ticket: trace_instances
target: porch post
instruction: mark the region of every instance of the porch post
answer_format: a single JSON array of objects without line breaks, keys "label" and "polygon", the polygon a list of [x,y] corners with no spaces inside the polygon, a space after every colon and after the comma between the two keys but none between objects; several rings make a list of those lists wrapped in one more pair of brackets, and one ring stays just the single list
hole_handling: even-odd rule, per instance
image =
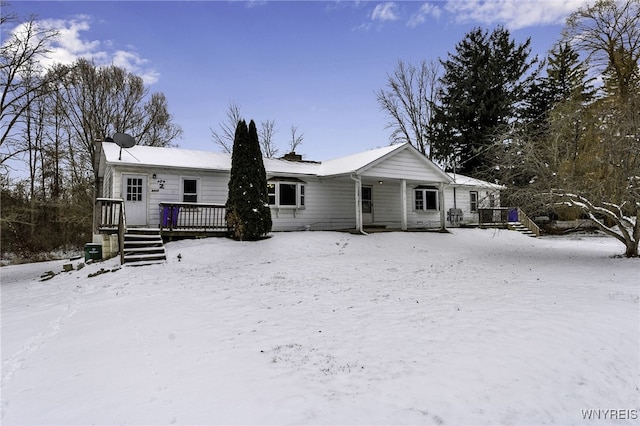
[{"label": "porch post", "polygon": [[401,215],[402,213],[401,220],[401,229],[406,232],[407,229],[407,196],[406,191],[407,187],[405,178],[401,182]]},{"label": "porch post", "polygon": [[363,232],[362,224],[363,226],[362,219],[362,213],[361,190],[361,181],[358,177],[351,176],[355,183],[355,202],[356,224],[356,231]]},{"label": "porch post", "polygon": [[438,192],[439,196],[440,216],[440,221],[441,229],[443,232],[446,228],[445,213],[444,191],[444,183],[440,182],[438,186],[439,187]]}]

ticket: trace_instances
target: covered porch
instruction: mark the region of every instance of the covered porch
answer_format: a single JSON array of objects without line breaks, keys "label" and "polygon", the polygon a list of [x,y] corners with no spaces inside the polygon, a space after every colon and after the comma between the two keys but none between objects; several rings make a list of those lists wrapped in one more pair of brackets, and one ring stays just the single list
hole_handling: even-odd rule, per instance
[{"label": "covered porch", "polygon": [[446,229],[446,220],[444,182],[427,182],[385,177],[351,175],[350,177],[353,182],[354,192],[355,229],[359,232],[365,233],[382,229],[389,229],[405,231],[413,229]]}]

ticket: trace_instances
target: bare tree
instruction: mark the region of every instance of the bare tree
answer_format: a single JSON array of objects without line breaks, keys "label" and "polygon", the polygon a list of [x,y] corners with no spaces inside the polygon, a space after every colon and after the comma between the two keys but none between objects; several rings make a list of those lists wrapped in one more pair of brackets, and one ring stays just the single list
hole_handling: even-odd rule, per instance
[{"label": "bare tree", "polygon": [[640,0],[599,0],[594,3],[579,9],[568,18],[566,27],[562,36],[569,41],[573,42],[577,49],[581,50],[587,54],[594,65],[599,66],[601,73],[610,75],[614,82],[614,88],[622,97],[626,97],[631,90],[637,90],[640,79],[638,64],[640,60]]},{"label": "bare tree", "polygon": [[170,115],[167,99],[163,93],[153,93],[142,109],[138,109],[135,121],[129,121],[129,124],[120,128],[127,130],[133,134],[139,144],[151,146],[170,146],[174,140],[182,136],[183,131],[181,127],[173,123],[171,113]]},{"label": "bare tree", "polygon": [[290,145],[289,147],[290,151],[288,152],[294,153],[298,147],[302,144],[304,138],[304,134],[302,133],[298,133],[298,129],[296,125],[292,125],[290,131],[291,129],[291,136]]},{"label": "bare tree", "polygon": [[422,61],[419,68],[399,60],[393,74],[388,75],[387,89],[377,91],[376,96],[382,110],[388,114],[390,119],[386,127],[392,129],[391,139],[393,143],[402,142],[409,142],[425,155],[432,157],[429,140],[430,132],[430,124],[433,117],[433,107],[435,103],[439,87],[440,64],[436,62],[430,62]]},{"label": "bare tree", "polygon": [[241,110],[239,105],[233,101],[230,101],[226,114],[226,121],[219,123],[219,130],[217,130],[210,128],[214,143],[224,150],[224,152],[231,153],[233,149],[233,144],[235,136],[235,131],[238,124],[242,119]]},{"label": "bare tree", "polygon": [[148,90],[144,85],[142,78],[116,66],[100,67],[84,59],[79,59],[70,69],[58,88],[64,118],[70,130],[71,138],[75,151],[75,156],[79,156],[81,160],[77,165],[83,168],[83,172],[93,171],[95,178],[98,174],[95,168],[95,140],[101,140],[116,132],[130,133],[139,144],[155,146],[166,146],[175,138],[181,135],[182,129],[173,123],[167,109],[167,103],[163,94],[155,93],[150,95]]},{"label": "bare tree", "polygon": [[[17,26],[6,41],[0,46],[0,85],[2,89],[0,100],[0,164],[4,164],[8,160],[26,151],[28,147],[20,143],[20,132],[30,105],[41,97],[47,96],[55,87],[50,84],[60,77],[54,73],[48,73],[41,67],[40,62],[50,51],[50,45],[59,35],[57,30],[46,28],[38,24],[35,17],[31,17],[29,20]],[[16,15],[3,13],[0,23],[4,27],[18,21]],[[3,10],[7,8],[7,3],[2,3]]]},{"label": "bare tree", "polygon": [[273,138],[276,132],[275,127],[275,120],[268,120],[261,122],[261,127],[259,131],[259,140],[262,151],[264,156],[268,158],[272,158],[277,156],[279,151],[274,142]]}]

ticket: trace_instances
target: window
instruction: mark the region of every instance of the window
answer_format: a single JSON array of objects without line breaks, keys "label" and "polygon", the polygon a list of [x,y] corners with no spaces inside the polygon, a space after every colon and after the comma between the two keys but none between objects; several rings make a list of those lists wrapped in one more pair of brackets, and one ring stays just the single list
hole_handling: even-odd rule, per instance
[{"label": "window", "polygon": [[477,212],[478,210],[478,192],[476,191],[470,191],[469,195],[470,201],[470,211],[473,212]]},{"label": "window", "polygon": [[438,210],[438,191],[436,188],[425,186],[418,186],[415,190],[415,210],[421,210],[425,211],[432,210]]},{"label": "window", "polygon": [[363,186],[362,189],[362,213],[368,214],[372,213],[372,188],[367,186]]},{"label": "window", "polygon": [[274,183],[268,183],[267,186],[268,197],[268,201],[269,205],[275,205],[276,203],[276,184]]},{"label": "window", "polygon": [[143,185],[143,178],[127,178],[126,189],[126,201],[142,201]]},{"label": "window", "polygon": [[291,181],[277,181],[275,182],[269,182],[267,185],[268,201],[270,206],[290,208],[304,208],[305,204],[305,187],[303,183]]},{"label": "window", "polygon": [[296,206],[297,202],[296,195],[297,184],[293,183],[279,183],[279,206]]},{"label": "window", "polygon": [[198,202],[198,179],[189,179],[185,178],[183,181],[183,202],[187,202],[196,203]]}]

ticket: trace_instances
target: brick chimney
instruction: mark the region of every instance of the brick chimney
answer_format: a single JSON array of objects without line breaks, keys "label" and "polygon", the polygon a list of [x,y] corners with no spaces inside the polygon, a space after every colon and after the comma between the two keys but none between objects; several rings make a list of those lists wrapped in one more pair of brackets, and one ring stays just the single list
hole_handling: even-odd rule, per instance
[{"label": "brick chimney", "polygon": [[293,151],[291,152],[286,154],[281,158],[288,161],[295,161],[299,162],[302,161],[302,155],[296,154],[295,151]]}]

